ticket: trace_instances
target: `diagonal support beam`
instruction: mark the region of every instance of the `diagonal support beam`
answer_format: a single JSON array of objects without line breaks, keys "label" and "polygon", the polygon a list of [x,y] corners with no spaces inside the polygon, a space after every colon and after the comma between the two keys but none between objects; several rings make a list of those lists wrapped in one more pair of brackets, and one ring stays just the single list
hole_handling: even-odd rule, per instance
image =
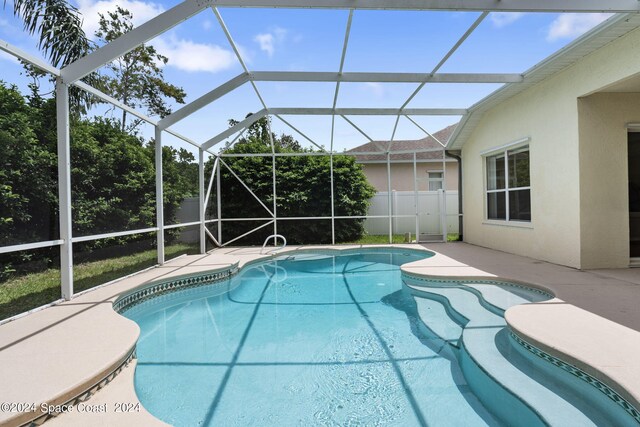
[{"label": "diagonal support beam", "polygon": [[[139,112],[135,109],[126,105],[114,98],[91,86],[79,80],[73,83],[73,85],[116,107],[126,111],[132,115],[139,118],[148,123],[155,126],[158,125],[158,122],[145,114]],[[60,70],[8,43],[0,39],[0,50],[8,53],[36,67],[37,68],[54,76],[60,76],[61,72]],[[171,129],[164,129],[169,133],[186,142],[196,147],[200,145]]]},{"label": "diagonal support beam", "polygon": [[386,149],[379,141],[375,141],[370,137],[360,128],[354,123],[346,117],[343,115],[339,116],[341,117],[346,121],[360,133],[371,142],[379,149],[384,153]]},{"label": "diagonal support beam", "polygon": [[153,119],[129,106],[108,95],[81,81],[77,81],[72,84],[79,88],[116,107],[121,109],[138,118],[148,123],[153,125],[157,125],[157,120]]},{"label": "diagonal support beam", "polygon": [[319,149],[324,152],[326,152],[326,151],[323,147],[318,144],[305,134],[279,115],[275,115],[275,117],[276,117],[296,132],[302,136],[308,141]]},{"label": "diagonal support beam", "polygon": [[218,241],[212,234],[208,229],[208,228],[205,227],[205,231],[209,238],[213,241],[216,246],[221,247],[220,243]]},{"label": "diagonal support beam", "polygon": [[248,73],[242,73],[198,98],[169,115],[165,117],[158,122],[158,125],[162,130],[172,125],[194,113],[246,83],[249,80]]},{"label": "diagonal support beam", "polygon": [[261,206],[267,210],[272,217],[275,217],[274,213],[265,205],[262,201],[251,189],[231,168],[227,163],[222,160],[222,158],[218,157],[219,161],[220,159],[220,164],[226,166],[226,167],[231,173],[250,193],[261,205]]},{"label": "diagonal support beam", "polygon": [[[139,112],[135,109],[126,105],[112,97],[104,93],[81,81],[75,81],[73,85],[84,90],[102,100],[116,107],[126,111],[132,115],[154,126],[158,126],[158,122],[154,119],[144,114]],[[165,128],[164,131],[170,134],[195,147],[200,148],[200,145],[194,141],[169,128]]]},{"label": "diagonal support beam", "polygon": [[226,150],[231,149],[236,142],[243,136],[247,129],[248,128],[246,128],[236,135],[230,143],[227,145],[226,143],[224,148],[218,151],[222,152]]},{"label": "diagonal support beam", "polygon": [[206,195],[204,200],[204,204],[205,210],[209,200],[211,194],[213,183],[216,175],[216,171],[219,165],[219,159],[221,158],[216,156],[212,170],[211,176],[209,181],[207,190]]},{"label": "diagonal support beam", "polygon": [[421,126],[415,121],[410,117],[406,115],[403,116],[405,117],[428,136],[435,140],[437,142],[444,147],[446,144],[443,143],[437,138],[436,137]]},{"label": "diagonal support beam", "polygon": [[229,128],[210,139],[201,145],[202,149],[206,150],[232,135],[250,126],[257,121],[263,117],[267,115],[267,110],[263,109],[254,114],[251,115],[243,120],[237,124]]},{"label": "diagonal support beam", "polygon": [[237,237],[228,241],[221,245],[221,247],[224,247],[244,237],[261,229],[275,222],[274,220],[271,220]]},{"label": "diagonal support beam", "polygon": [[126,33],[109,43],[70,64],[61,70],[62,79],[67,83],[73,83],[104,65],[110,62],[186,20],[209,6],[210,0],[186,0]]},{"label": "diagonal support beam", "polygon": [[344,115],[340,115],[343,119],[353,127],[366,138],[371,142],[374,142],[374,140],[370,137],[360,128],[354,123],[346,117]]}]

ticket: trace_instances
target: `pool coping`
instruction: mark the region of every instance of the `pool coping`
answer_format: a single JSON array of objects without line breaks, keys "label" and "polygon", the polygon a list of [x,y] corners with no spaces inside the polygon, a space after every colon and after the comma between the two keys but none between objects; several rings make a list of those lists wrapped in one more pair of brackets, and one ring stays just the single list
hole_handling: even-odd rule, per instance
[{"label": "pool coping", "polygon": [[[117,313],[117,304],[129,295],[146,290],[167,282],[188,281],[195,276],[205,276],[212,273],[227,271],[229,276],[235,274],[245,266],[288,254],[310,252],[341,253],[364,248],[378,248],[382,250],[392,248],[431,252],[436,255],[426,259],[404,264],[401,268],[403,274],[441,281],[475,281],[516,284],[554,295],[553,291],[544,286],[497,276],[469,266],[437,252],[420,246],[406,244],[395,245],[294,246],[272,254],[259,254],[259,248],[230,248],[226,250],[217,249],[207,254],[183,257],[145,273],[125,278],[121,281],[83,294],[72,300],[42,311],[88,300],[111,304],[109,316]],[[538,331],[530,332],[526,326],[531,316],[537,317],[536,302],[510,308],[504,315],[510,330],[527,343],[560,360],[567,360],[591,376],[600,379],[638,409],[638,392],[640,388],[640,375],[624,377],[609,374],[606,363],[590,363],[590,355],[574,354],[559,345],[557,336],[545,336]],[[131,345],[131,330],[127,331],[130,338],[122,343],[125,349],[106,366],[95,367],[94,372],[107,373],[101,377],[97,375],[90,379],[84,378],[71,389],[67,388],[50,398],[48,402],[72,401],[99,384],[104,387],[103,381],[122,367],[133,352],[139,335],[139,330],[134,322],[124,319],[135,327],[135,338]],[[640,339],[640,332],[635,331],[585,311],[593,316],[589,321],[599,323],[608,321],[608,331],[616,331],[620,328],[628,329]],[[23,413],[21,418],[17,416],[0,418],[0,425],[16,425],[31,421]],[[6,326],[39,316],[37,312],[0,326],[0,337]],[[530,307],[525,320],[513,309],[524,306]],[[639,367],[630,365],[631,370]],[[160,293],[164,290],[159,288],[156,292]],[[108,385],[102,392],[108,392]],[[117,318],[125,319],[118,313]]]}]

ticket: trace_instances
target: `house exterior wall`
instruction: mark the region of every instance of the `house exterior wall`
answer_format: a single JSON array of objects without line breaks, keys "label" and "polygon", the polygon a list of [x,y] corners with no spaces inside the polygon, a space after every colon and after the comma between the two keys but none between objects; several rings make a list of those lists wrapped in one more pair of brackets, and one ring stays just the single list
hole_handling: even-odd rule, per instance
[{"label": "house exterior wall", "polygon": [[[414,191],[414,181],[413,162],[408,163],[391,163],[391,182],[392,190],[401,191]],[[363,163],[363,169],[368,181],[379,191],[388,191],[387,170],[387,163]],[[442,162],[417,162],[417,173],[419,186],[418,191],[428,191],[427,175],[427,171],[442,171]],[[445,189],[448,191],[458,191],[458,166],[457,161],[446,161],[446,170]]]},{"label": "house exterior wall", "polygon": [[[470,243],[579,268],[594,267],[593,255],[599,246],[612,237],[592,238],[586,236],[594,226],[601,227],[607,220],[610,207],[604,206],[588,212],[590,201],[599,203],[603,200],[601,192],[611,190],[597,184],[592,190],[600,195],[585,197],[588,186],[581,186],[581,179],[591,186],[596,178],[588,174],[601,175],[603,168],[589,168],[595,155],[586,154],[581,157],[582,151],[593,149],[594,141],[580,138],[578,99],[640,72],[640,55],[630,54],[640,49],[640,31],[636,30],[585,57],[572,66],[489,110],[484,116],[462,149],[463,165],[464,239]],[[481,152],[524,138],[530,137],[531,210],[532,222],[522,227],[485,220],[484,163]],[[616,248],[615,254],[597,266],[620,266],[628,264],[620,248]],[[621,167],[620,152],[606,162]],[[623,209],[619,191],[615,197],[618,211]],[[622,228],[615,232],[622,238]],[[619,117],[614,109],[610,114]],[[615,220],[622,221],[622,214]],[[620,177],[614,180],[619,185]]]},{"label": "house exterior wall", "polygon": [[640,123],[640,93],[598,93],[578,100],[580,151],[580,192],[581,232],[581,268],[604,268],[627,267],[629,263],[629,228],[627,123]]}]

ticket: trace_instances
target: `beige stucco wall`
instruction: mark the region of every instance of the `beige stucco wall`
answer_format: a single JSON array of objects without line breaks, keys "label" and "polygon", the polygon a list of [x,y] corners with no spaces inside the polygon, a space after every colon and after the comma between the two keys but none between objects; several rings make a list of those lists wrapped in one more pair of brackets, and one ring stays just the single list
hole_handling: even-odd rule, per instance
[{"label": "beige stucco wall", "polygon": [[578,100],[580,151],[580,201],[581,223],[581,267],[586,268],[613,267],[627,267],[629,258],[628,165],[626,123],[640,123],[640,93],[598,93]]},{"label": "beige stucco wall", "polygon": [[[580,209],[589,209],[588,203],[600,203],[605,200],[596,195],[588,196],[581,204],[581,196],[588,190],[587,186],[581,188],[581,178],[586,180],[586,174],[594,173],[599,176],[609,171],[607,167],[596,170],[581,169],[581,164],[586,167],[598,154],[580,156],[581,150],[591,150],[595,144],[586,141],[581,148],[578,121],[578,98],[588,95],[609,85],[640,72],[640,55],[630,53],[640,51],[640,31],[636,30],[589,55],[567,69],[506,101],[487,112],[463,148],[464,238],[467,242],[570,266],[586,268],[594,266],[592,253],[610,237],[587,238],[586,234],[595,227],[605,227],[611,207],[602,206],[587,213]],[[482,151],[509,143],[530,136],[532,221],[529,228],[490,224],[485,221],[484,180]],[[620,249],[616,248],[606,262],[598,265],[615,267],[629,264]],[[619,152],[609,160],[610,165],[619,162]],[[611,110],[611,116],[618,116],[617,110]],[[618,200],[616,209],[621,210],[622,203]],[[582,220],[588,221],[584,228],[580,225]],[[618,225],[620,237],[624,225]],[[612,126],[620,126],[620,119]],[[622,184],[622,191],[626,191],[626,184]],[[622,221],[621,215],[615,221]]]},{"label": "beige stucco wall", "polygon": [[[414,191],[414,177],[413,162],[408,163],[391,163],[391,184],[392,190],[401,191]],[[377,191],[387,191],[388,187],[387,174],[387,163],[367,163],[363,165],[364,171],[370,183],[375,187]],[[427,176],[427,171],[442,171],[442,162],[424,162],[422,163],[417,163],[418,191],[428,191]],[[445,189],[451,191],[458,191],[458,176],[457,161],[449,162],[446,162],[446,168]]]}]

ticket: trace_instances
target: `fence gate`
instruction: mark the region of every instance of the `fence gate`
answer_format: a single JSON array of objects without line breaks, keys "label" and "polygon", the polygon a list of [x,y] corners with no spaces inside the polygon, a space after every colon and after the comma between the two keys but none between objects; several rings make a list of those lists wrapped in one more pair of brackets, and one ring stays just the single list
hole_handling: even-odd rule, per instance
[{"label": "fence gate", "polygon": [[[392,234],[400,234],[411,233],[412,239],[419,235],[418,242],[441,241],[446,240],[446,233],[458,233],[457,213],[458,209],[458,191],[446,191],[440,190],[434,191],[392,191],[391,198],[392,204],[391,209],[393,218],[392,223]],[[365,225],[366,232],[371,235],[388,235],[388,220],[380,218],[388,216],[388,192],[377,192],[373,198],[367,216],[371,217],[366,220]]]}]

